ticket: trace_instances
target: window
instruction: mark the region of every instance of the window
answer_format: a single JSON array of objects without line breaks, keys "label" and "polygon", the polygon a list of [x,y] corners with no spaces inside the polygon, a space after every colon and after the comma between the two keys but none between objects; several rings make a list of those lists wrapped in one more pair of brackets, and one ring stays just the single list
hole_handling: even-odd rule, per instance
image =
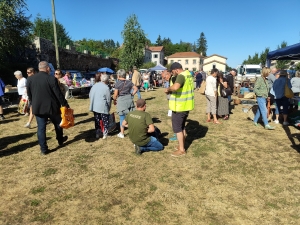
[{"label": "window", "polygon": [[188,64],[189,63],[188,60],[185,60],[185,64]]},{"label": "window", "polygon": [[171,64],[173,64],[174,60],[171,60]]},{"label": "window", "polygon": [[185,68],[185,70],[190,70],[187,68]]},{"label": "window", "polygon": [[154,58],[158,58],[158,54],[154,54]]},{"label": "window", "polygon": [[196,64],[196,60],[194,58],[193,63],[194,64]]},{"label": "window", "polygon": [[196,71],[196,68],[193,68],[193,71]]}]

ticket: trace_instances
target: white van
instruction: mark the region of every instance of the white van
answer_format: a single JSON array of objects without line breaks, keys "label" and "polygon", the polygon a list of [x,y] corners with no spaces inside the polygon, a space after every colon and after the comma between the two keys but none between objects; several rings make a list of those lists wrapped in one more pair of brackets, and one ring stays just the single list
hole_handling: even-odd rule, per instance
[{"label": "white van", "polygon": [[250,80],[254,79],[255,81],[257,77],[261,76],[261,66],[258,64],[246,64],[244,65],[238,65],[237,70],[237,75],[236,79],[239,81]]}]

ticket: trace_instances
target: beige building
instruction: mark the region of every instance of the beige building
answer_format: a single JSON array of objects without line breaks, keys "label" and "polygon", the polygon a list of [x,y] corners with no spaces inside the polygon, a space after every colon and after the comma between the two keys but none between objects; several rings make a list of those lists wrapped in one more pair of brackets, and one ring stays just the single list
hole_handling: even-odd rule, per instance
[{"label": "beige building", "polygon": [[203,71],[208,72],[212,69],[215,68],[216,68],[220,71],[225,72],[226,70],[226,62],[227,58],[226,57],[215,54],[212,55],[204,58],[203,67]]},{"label": "beige building", "polygon": [[167,57],[167,63],[170,64],[177,62],[181,64],[183,68],[183,69],[191,71],[197,71],[200,69],[200,65],[203,64],[203,59],[204,57],[199,54],[195,52],[178,52],[174,54]]},{"label": "beige building", "polygon": [[146,45],[144,52],[144,63],[151,62],[155,63],[156,65],[160,64],[163,65],[164,61],[164,47],[162,46],[155,46],[147,47]]}]

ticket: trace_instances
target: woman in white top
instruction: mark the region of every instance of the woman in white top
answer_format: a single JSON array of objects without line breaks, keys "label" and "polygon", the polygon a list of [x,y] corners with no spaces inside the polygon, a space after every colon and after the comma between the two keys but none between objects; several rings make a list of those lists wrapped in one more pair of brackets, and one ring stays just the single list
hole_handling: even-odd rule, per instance
[{"label": "woman in white top", "polygon": [[19,80],[18,81],[17,85],[18,93],[20,97],[21,98],[23,94],[26,94],[26,81],[27,83],[26,77],[25,79],[22,75],[22,72],[20,71],[15,71],[14,73],[15,77]]},{"label": "woman in white top", "polygon": [[295,75],[296,76],[292,78],[291,81],[292,88],[291,88],[294,94],[294,96],[299,96],[300,90],[300,71],[296,71]]},{"label": "woman in white top", "polygon": [[212,69],[211,72],[211,76],[208,76],[206,79],[206,86],[205,93],[207,101],[207,111],[206,109],[207,115],[207,122],[210,122],[211,118],[211,113],[213,116],[213,123],[218,124],[220,124],[216,116],[217,94],[217,87],[216,78],[218,73],[218,69]]},{"label": "woman in white top", "polygon": [[149,88],[149,80],[150,76],[149,73],[145,73],[143,74],[143,78],[144,88],[146,92],[147,92]]}]

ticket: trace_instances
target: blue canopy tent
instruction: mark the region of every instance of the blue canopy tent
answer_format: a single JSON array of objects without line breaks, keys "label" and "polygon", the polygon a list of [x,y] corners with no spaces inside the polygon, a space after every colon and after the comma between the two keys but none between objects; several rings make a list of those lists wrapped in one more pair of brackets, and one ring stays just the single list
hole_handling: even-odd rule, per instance
[{"label": "blue canopy tent", "polygon": [[271,63],[271,60],[291,60],[300,59],[300,43],[289,46],[273,51],[269,52],[267,56],[266,64],[269,68]]},{"label": "blue canopy tent", "polygon": [[151,71],[162,71],[168,69],[160,64],[159,64],[154,67],[149,69]]}]

